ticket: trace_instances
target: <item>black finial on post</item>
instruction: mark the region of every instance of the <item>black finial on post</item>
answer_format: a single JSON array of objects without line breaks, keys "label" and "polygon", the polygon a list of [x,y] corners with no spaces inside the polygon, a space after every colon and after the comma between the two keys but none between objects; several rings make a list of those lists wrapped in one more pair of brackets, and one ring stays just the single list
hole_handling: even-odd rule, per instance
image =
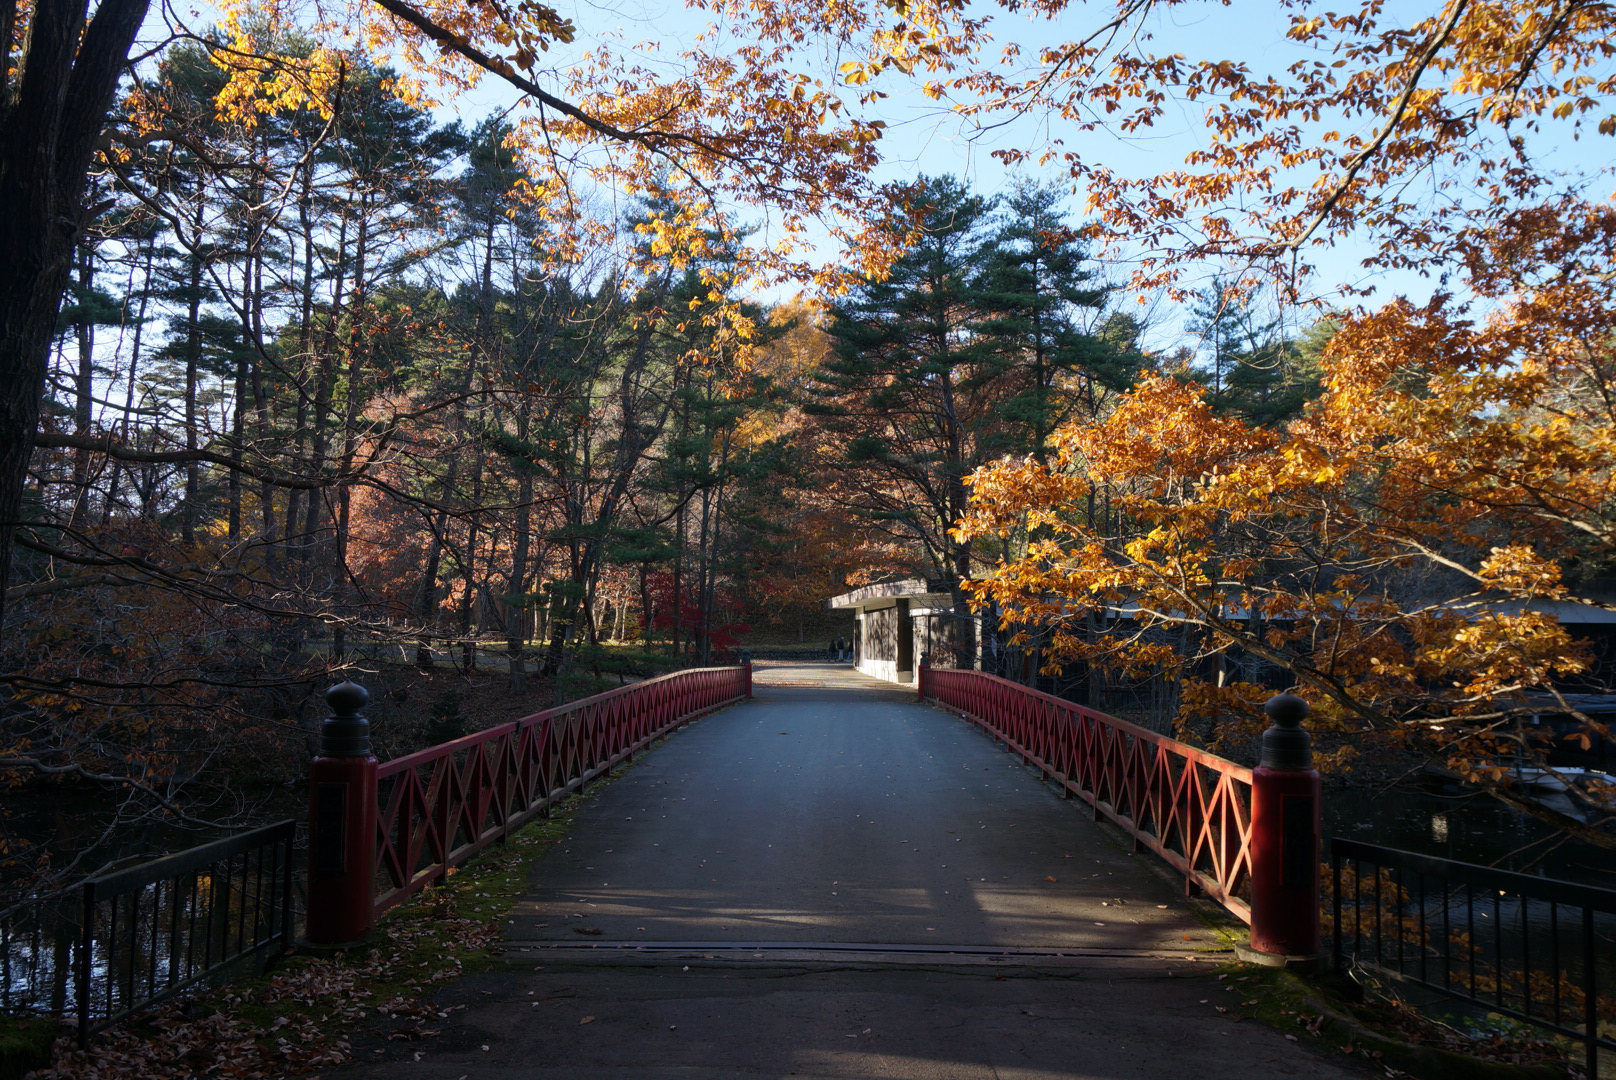
[{"label": "black finial on post", "polygon": [[1309,713],[1309,705],[1301,698],[1288,692],[1273,696],[1264,704],[1264,711],[1273,723],[1263,734],[1260,767],[1273,769],[1304,770],[1312,768],[1311,739],[1309,734],[1301,725]]},{"label": "black finial on post", "polygon": [[333,715],[322,723],[318,755],[324,757],[368,757],[372,754],[368,721],[360,712],[368,702],[369,694],[361,685],[348,681],[332,687],[324,695]]}]

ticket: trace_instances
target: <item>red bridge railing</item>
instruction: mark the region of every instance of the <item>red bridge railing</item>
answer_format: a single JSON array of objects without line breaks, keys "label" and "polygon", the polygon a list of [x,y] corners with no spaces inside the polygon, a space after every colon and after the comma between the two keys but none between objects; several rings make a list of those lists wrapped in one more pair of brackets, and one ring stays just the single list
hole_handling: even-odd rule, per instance
[{"label": "red bridge railing", "polygon": [[376,821],[374,915],[391,908],[551,806],[554,802],[632,757],[656,739],[696,717],[749,696],[750,667],[693,669],[638,683],[552,709],[381,764],[376,771],[379,812]]},{"label": "red bridge railing", "polygon": [[923,700],[931,700],[956,711],[991,734],[1071,795],[1090,803],[1097,820],[1105,817],[1128,832],[1137,846],[1153,851],[1184,875],[1187,893],[1199,889],[1247,923],[1251,923],[1252,770],[1110,716],[991,675],[965,670],[922,668],[919,690]]}]

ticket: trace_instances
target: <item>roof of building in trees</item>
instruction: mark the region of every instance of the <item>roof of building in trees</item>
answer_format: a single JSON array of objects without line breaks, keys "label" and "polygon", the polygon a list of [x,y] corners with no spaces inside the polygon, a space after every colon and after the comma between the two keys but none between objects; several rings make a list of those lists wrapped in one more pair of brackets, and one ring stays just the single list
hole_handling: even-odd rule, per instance
[{"label": "roof of building in trees", "polygon": [[911,579],[870,585],[825,600],[826,607],[835,610],[856,609],[875,606],[886,606],[882,601],[904,598],[924,606],[950,606],[951,596],[948,582],[943,579]]}]

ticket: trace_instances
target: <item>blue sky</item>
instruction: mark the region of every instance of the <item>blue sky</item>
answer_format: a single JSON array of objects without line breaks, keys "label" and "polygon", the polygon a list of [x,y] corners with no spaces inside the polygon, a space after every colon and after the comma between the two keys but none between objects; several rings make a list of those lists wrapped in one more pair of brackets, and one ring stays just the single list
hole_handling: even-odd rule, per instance
[{"label": "blue sky", "polygon": [[[1000,146],[1031,145],[1061,131],[1031,117],[988,131],[972,131],[959,118],[920,94],[917,80],[889,72],[871,85],[889,93],[877,108],[888,126],[881,145],[885,161],[879,180],[903,180],[921,174],[962,176],[982,195],[1006,191],[1027,172],[1008,172],[991,155]],[[1158,10],[1151,16],[1153,51],[1182,51],[1196,57],[1215,54],[1245,61],[1255,70],[1280,73],[1294,60],[1311,54],[1285,38],[1288,19],[1278,4],[1243,2],[1236,6],[1211,1]],[[1123,171],[1152,174],[1179,165],[1196,140],[1203,104],[1178,105],[1153,131],[1134,137],[1095,133],[1072,137],[1073,145]],[[693,35],[699,23],[677,3],[631,1],[608,8],[581,7],[571,14],[582,36],[603,27],[615,28],[624,40],[659,39],[664,48],[677,49],[678,27]],[[1368,250],[1348,243],[1317,257],[1316,295],[1329,298],[1340,284],[1377,286],[1376,301],[1402,294],[1423,300],[1435,287],[1435,280],[1406,273],[1369,276],[1360,264]],[[1574,174],[1604,174],[1592,190],[1608,197],[1610,141],[1595,138],[1574,144],[1551,133],[1536,138],[1538,156]],[[1108,5],[1079,8],[1056,24],[1026,22],[1002,13],[996,26],[1001,40],[1010,35],[1028,48],[1080,35]],[[490,82],[468,99],[455,104],[470,123],[514,99],[513,93]],[[1162,338],[1177,336],[1179,320],[1168,305],[1156,308]],[[842,55],[825,52],[823,79],[831,80]],[[1060,184],[1067,179],[1059,171],[1031,172],[1032,179]],[[1199,275],[1204,281],[1221,268],[1208,266]],[[1412,5],[1400,3],[1394,6],[1400,15]],[[1310,316],[1298,312],[1294,319],[1304,324]],[[1081,192],[1070,203],[1081,206]]]}]

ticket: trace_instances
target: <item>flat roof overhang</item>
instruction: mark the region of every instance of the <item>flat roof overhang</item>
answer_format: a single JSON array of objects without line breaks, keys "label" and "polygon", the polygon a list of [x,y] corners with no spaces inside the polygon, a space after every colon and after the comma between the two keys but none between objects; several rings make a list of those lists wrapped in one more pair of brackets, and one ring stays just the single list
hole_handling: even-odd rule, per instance
[{"label": "flat roof overhang", "polygon": [[947,582],[941,579],[907,579],[900,581],[871,585],[825,600],[825,607],[834,610],[854,610],[889,606],[888,602],[907,598],[918,607],[951,607],[952,599]]}]

